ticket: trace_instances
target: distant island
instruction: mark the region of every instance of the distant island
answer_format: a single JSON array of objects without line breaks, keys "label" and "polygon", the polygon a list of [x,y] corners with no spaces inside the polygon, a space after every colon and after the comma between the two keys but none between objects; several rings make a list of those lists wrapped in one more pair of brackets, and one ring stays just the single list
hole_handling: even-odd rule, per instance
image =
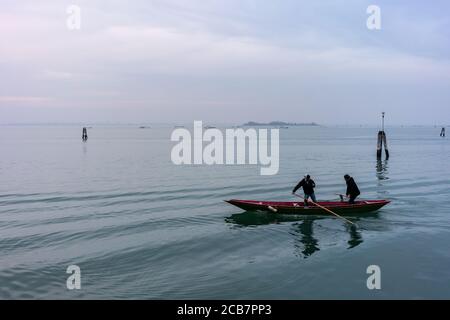
[{"label": "distant island", "polygon": [[318,124],[314,122],[308,123],[290,123],[279,121],[274,121],[267,123],[260,123],[252,121],[245,123],[244,126],[283,126],[281,127],[288,126],[319,126]]}]

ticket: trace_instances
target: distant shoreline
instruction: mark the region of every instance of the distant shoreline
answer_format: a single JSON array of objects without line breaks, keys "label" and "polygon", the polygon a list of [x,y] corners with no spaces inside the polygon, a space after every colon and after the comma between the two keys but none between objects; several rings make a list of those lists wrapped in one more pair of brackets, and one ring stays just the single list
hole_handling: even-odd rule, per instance
[{"label": "distant shoreline", "polygon": [[290,123],[279,121],[274,121],[267,123],[260,123],[258,122],[250,121],[242,125],[245,126],[319,126],[318,124],[314,122],[308,123]]},{"label": "distant shoreline", "polygon": [[[42,122],[30,123],[16,122],[18,123],[10,122],[0,123],[0,127],[89,127],[107,127],[136,127],[145,126],[149,128],[164,127],[168,127],[172,128],[177,127],[188,127],[192,126],[192,122],[148,122],[144,123],[140,122],[97,122],[84,122],[76,123],[66,122],[48,123]],[[341,128],[362,128],[379,129],[380,125],[367,123],[363,124],[343,124],[327,123],[323,124],[311,123],[288,123],[280,122],[260,123],[251,121],[242,125],[240,125],[235,122],[208,122],[213,124],[217,127],[231,127],[258,126],[297,127],[318,127]],[[388,128],[430,128],[439,129],[443,127],[449,128],[450,124],[441,125],[427,124],[391,124],[385,127]]]}]

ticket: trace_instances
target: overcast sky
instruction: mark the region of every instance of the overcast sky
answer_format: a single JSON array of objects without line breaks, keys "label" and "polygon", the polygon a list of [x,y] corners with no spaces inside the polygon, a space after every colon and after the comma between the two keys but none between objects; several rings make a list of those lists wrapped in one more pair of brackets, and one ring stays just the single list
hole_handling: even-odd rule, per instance
[{"label": "overcast sky", "polygon": [[[377,124],[381,110],[387,112],[387,120],[393,124],[450,124],[450,5],[449,1],[361,0],[302,1],[298,0],[141,0],[130,1],[104,0],[37,1],[2,0],[0,16],[0,123],[62,122],[188,122],[195,120],[239,123],[250,120],[263,121],[277,120],[301,122],[312,121],[327,124]],[[81,7],[81,30],[69,30],[66,25],[67,8],[71,3]],[[366,9],[371,3],[381,7],[381,30],[368,30]]]}]

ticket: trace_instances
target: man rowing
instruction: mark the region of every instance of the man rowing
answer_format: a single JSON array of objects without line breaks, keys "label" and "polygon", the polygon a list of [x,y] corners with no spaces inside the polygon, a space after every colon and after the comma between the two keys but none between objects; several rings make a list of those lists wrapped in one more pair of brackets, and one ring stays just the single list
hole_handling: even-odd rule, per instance
[{"label": "man rowing", "polygon": [[355,199],[360,195],[360,191],[355,181],[354,180],[350,175],[346,174],[344,177],[345,180],[347,185],[347,189],[346,194],[349,199],[349,204],[353,204],[355,203]]},{"label": "man rowing", "polygon": [[308,199],[311,198],[313,202],[316,202],[316,196],[315,198],[314,188],[316,187],[315,182],[311,179],[310,175],[306,175],[295,187],[292,192],[294,194],[301,187],[303,187],[304,195],[304,206],[307,207],[308,205]]}]

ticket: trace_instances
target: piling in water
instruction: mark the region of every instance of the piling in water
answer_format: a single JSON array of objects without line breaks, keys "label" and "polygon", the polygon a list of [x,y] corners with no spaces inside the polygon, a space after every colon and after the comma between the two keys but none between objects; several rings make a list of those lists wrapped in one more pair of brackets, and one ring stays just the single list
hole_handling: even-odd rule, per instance
[{"label": "piling in water", "polygon": [[85,127],[83,127],[82,134],[82,141],[87,141],[88,137],[87,132],[87,128]]},{"label": "piling in water", "polygon": [[385,112],[382,112],[382,130],[378,132],[377,151],[377,159],[381,159],[383,146],[385,151],[386,159],[389,159],[389,152],[387,143],[387,139],[386,134],[384,130],[384,122]]},{"label": "piling in water", "polygon": [[443,137],[445,137],[445,128],[444,126],[441,130],[440,136]]},{"label": "piling in water", "polygon": [[382,155],[382,151],[383,147],[384,147],[386,159],[389,159],[389,152],[387,143],[387,139],[386,135],[384,131],[379,131],[378,133],[377,152],[377,159],[381,159]]},{"label": "piling in water", "polygon": [[379,131],[378,133],[377,150],[377,159],[381,159],[382,153],[382,138],[383,134],[382,131]]},{"label": "piling in water", "polygon": [[386,135],[384,131],[382,132],[382,136],[384,147],[386,159],[389,159],[389,153],[388,148]]}]

